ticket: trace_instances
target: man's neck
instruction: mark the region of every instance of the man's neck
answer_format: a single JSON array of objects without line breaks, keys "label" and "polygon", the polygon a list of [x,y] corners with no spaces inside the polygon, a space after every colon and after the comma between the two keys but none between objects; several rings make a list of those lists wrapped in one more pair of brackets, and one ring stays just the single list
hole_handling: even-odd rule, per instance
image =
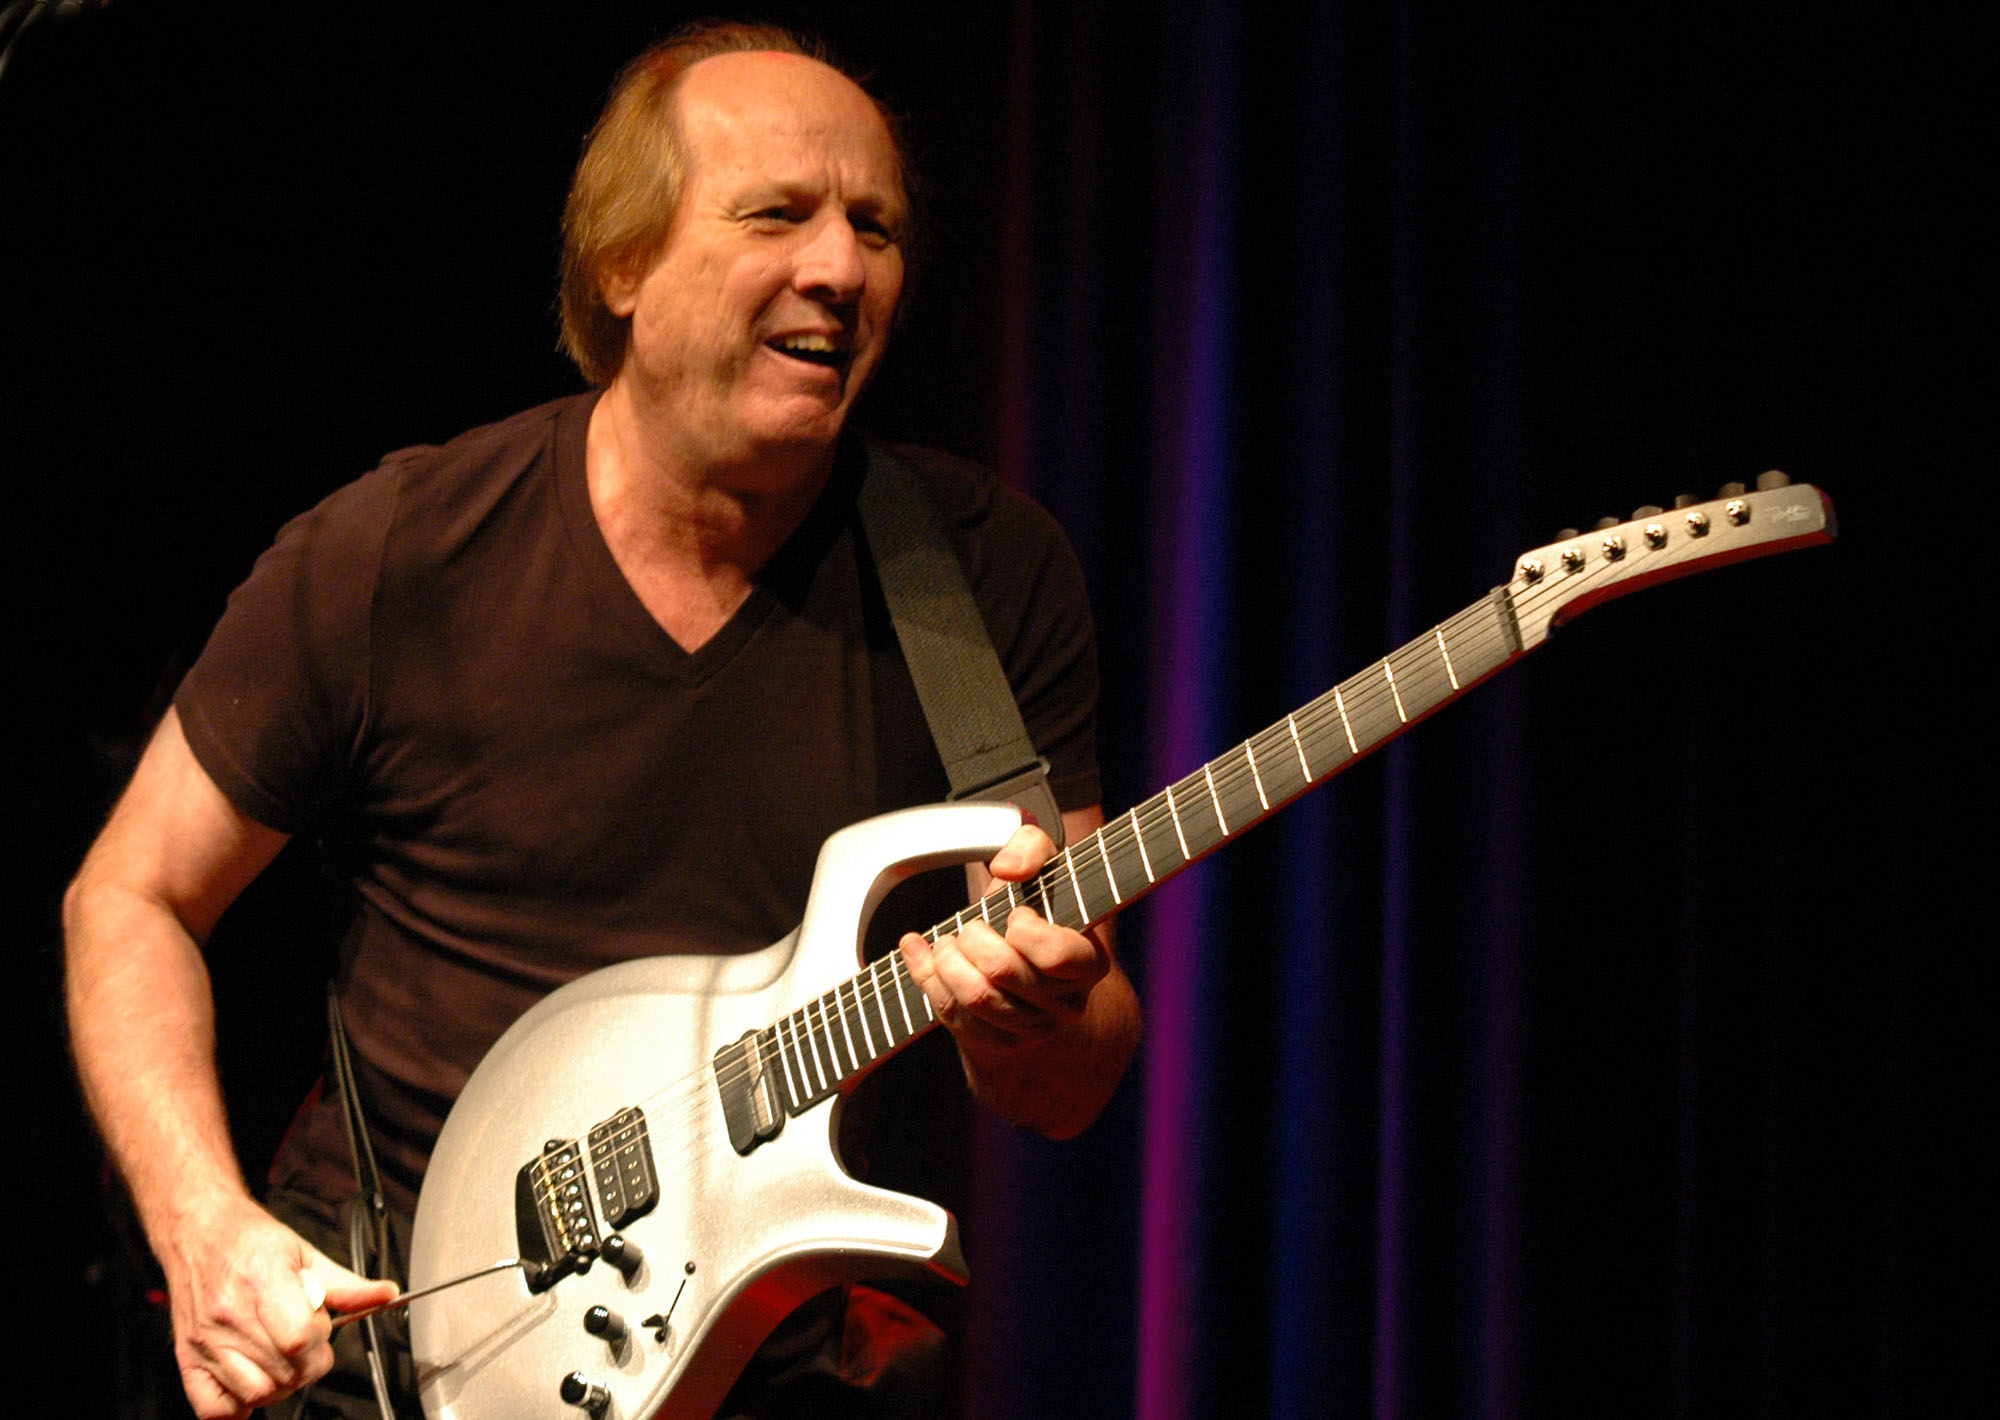
[{"label": "man's neck", "polygon": [[606,542],[629,583],[668,634],[690,651],[707,641],[748,597],[758,574],[801,523],[823,490],[832,464],[832,450],[764,450],[735,462],[697,459],[693,442],[663,420],[647,417],[624,384],[614,381],[595,406],[587,435],[585,471],[593,513]]}]

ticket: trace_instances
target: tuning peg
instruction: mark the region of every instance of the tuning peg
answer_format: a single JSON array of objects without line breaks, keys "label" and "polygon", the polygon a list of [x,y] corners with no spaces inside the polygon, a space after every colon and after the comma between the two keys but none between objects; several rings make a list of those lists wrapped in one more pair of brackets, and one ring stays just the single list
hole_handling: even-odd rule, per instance
[{"label": "tuning peg", "polygon": [[1658,505],[1642,505],[1633,511],[1632,520],[1636,521],[1659,516],[1663,510]]},{"label": "tuning peg", "polygon": [[1739,497],[1747,492],[1747,486],[1740,482],[1729,482],[1719,487],[1716,497],[1724,499]]},{"label": "tuning peg", "polygon": [[1682,509],[1693,506],[1701,500],[1693,495],[1684,493],[1676,496],[1673,505],[1676,510]]},{"label": "tuning peg", "polygon": [[1789,475],[1779,470],[1769,470],[1759,475],[1756,481],[1757,491],[1767,491],[1788,487],[1791,482]]},{"label": "tuning peg", "polygon": [[1599,519],[1593,526],[1593,531],[1605,531],[1618,526],[1619,520],[1611,515]]},{"label": "tuning peg", "polygon": [[1558,531],[1555,536],[1555,540],[1560,542],[1575,540],[1579,535],[1578,529],[1571,527],[1566,527]]}]

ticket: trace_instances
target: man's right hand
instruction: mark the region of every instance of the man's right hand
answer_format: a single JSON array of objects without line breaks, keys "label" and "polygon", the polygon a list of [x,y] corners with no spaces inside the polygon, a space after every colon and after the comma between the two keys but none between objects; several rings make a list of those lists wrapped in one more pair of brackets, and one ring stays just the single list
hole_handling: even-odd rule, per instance
[{"label": "man's right hand", "polygon": [[231,1198],[183,1216],[162,1256],[169,1283],[177,1362],[193,1412],[204,1420],[237,1420],[322,1376],[333,1364],[330,1311],[350,1311],[386,1302],[398,1293],[394,1282],[366,1280],[333,1262],[247,1197]]}]

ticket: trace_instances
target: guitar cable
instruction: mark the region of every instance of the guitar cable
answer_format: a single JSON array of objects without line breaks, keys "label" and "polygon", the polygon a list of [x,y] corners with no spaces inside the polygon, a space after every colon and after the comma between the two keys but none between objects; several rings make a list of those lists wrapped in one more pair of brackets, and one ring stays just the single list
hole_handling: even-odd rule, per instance
[{"label": "guitar cable", "polygon": [[[387,1204],[359,1096],[336,986],[329,982],[327,997],[331,1066],[341,1105],[359,1192],[346,1208],[350,1267],[361,1276],[371,1275],[370,1256],[386,1271],[394,1271]],[[383,1353],[380,1317],[370,1314],[359,1319],[369,1376],[382,1420],[398,1420],[391,1400]]]}]

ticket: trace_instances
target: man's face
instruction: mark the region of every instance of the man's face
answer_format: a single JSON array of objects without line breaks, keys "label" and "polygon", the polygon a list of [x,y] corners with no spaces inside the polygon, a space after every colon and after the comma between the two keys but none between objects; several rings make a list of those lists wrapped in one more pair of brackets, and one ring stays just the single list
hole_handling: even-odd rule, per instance
[{"label": "man's face", "polygon": [[754,463],[760,455],[830,446],[882,356],[903,283],[901,237],[909,215],[894,144],[874,104],[856,85],[828,67],[792,54],[750,53],[717,56],[693,66],[682,80],[678,109],[690,167],[675,224],[651,265],[635,279],[614,274],[604,284],[608,307],[631,318],[630,343],[618,379],[633,382],[633,394],[669,437],[698,458],[725,464]]}]

